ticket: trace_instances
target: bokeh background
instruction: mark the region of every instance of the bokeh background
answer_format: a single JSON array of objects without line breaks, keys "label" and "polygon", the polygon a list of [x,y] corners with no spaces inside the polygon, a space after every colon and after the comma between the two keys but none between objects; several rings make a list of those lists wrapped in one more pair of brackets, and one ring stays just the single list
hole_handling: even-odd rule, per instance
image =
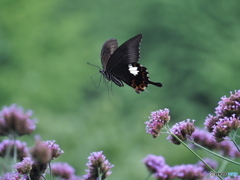
[{"label": "bokeh background", "polygon": [[[112,175],[108,179],[120,180],[125,179],[143,179],[149,174],[142,163],[142,159],[148,154],[163,155],[169,165],[194,163],[198,160],[181,146],[177,146],[167,142],[165,133],[155,139],[145,132],[145,124],[151,111],[166,108],[170,108],[171,124],[190,118],[195,119],[198,126],[202,127],[206,116],[213,113],[221,96],[225,95],[229,96],[229,92],[239,89],[240,65],[240,18],[240,1],[229,1],[187,0],[119,1],[56,0],[46,1],[27,1],[1,0],[0,11],[0,107],[16,103],[26,109],[32,109],[35,116],[38,120],[37,129],[33,134],[39,134],[43,140],[56,140],[65,153],[55,161],[66,161],[76,169],[76,174],[81,175],[85,174],[87,158],[91,152],[102,150],[111,163],[115,165]],[[121,88],[113,85],[113,95],[108,96],[108,91],[103,83],[98,90],[91,81],[91,76],[98,72],[97,68],[87,65],[87,61],[101,67],[100,54],[102,45],[107,39],[116,38],[120,44],[139,33],[143,34],[140,63],[147,67],[150,73],[151,80],[163,83],[163,88],[158,88],[151,85],[148,89],[149,93],[145,92],[138,95],[132,88],[126,86]],[[34,144],[33,135],[20,138],[28,143],[29,147]],[[93,77],[94,83],[98,85],[100,74]],[[237,171],[233,167],[229,166],[231,171]],[[207,156],[204,152],[199,154]]]}]

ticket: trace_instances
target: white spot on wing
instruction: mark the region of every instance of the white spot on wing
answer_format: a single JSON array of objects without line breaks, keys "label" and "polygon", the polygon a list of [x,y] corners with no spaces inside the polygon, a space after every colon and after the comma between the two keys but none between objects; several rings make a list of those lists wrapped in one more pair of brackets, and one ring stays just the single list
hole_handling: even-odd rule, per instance
[{"label": "white spot on wing", "polygon": [[138,67],[133,67],[132,64],[129,64],[129,69],[130,73],[134,75],[135,77],[137,75],[139,71],[138,70],[137,71]]}]

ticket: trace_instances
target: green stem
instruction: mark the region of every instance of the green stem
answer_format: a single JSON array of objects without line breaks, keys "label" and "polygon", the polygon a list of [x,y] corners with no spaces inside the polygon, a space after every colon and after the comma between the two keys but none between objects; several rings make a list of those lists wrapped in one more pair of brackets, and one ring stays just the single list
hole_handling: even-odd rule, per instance
[{"label": "green stem", "polygon": [[193,141],[189,141],[198,147],[203,149],[208,152],[220,158],[230,162],[237,165],[240,165],[240,163],[237,162],[222,156],[209,150],[206,148],[198,144]]},{"label": "green stem", "polygon": [[152,174],[151,171],[145,179],[146,180],[148,180],[151,176]]},{"label": "green stem", "polygon": [[240,149],[238,145],[234,139],[233,140],[232,136],[229,136],[232,141],[240,153]]},{"label": "green stem", "polygon": [[[183,146],[184,146],[192,153],[201,161],[212,171],[215,173],[217,172],[213,171],[215,170],[211,168],[203,159],[190,148],[180,139],[174,134],[169,130],[168,129],[169,134],[170,134],[176,138],[177,140],[181,142]],[[217,175],[221,180],[223,180],[221,176]]]},{"label": "green stem", "polygon": [[102,175],[100,171],[100,167],[98,167],[98,175],[99,179],[97,180],[101,180],[102,179]]},{"label": "green stem", "polygon": [[52,180],[52,174],[51,163],[50,162],[48,163],[49,167],[50,176],[50,180]]},{"label": "green stem", "polygon": [[13,163],[16,164],[17,160],[17,151],[16,138],[14,138],[14,151],[13,155],[14,153],[13,158]]},{"label": "green stem", "polygon": [[27,175],[29,180],[31,180],[30,173],[27,174],[29,175]]},{"label": "green stem", "polygon": [[46,179],[42,174],[41,177],[45,180],[46,180]]}]

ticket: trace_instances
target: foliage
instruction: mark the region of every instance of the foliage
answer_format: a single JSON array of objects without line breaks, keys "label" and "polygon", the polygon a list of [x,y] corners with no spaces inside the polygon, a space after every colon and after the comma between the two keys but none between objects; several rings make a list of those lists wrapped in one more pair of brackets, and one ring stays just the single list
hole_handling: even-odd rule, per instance
[{"label": "foliage", "polygon": [[[164,156],[170,164],[179,164],[184,160],[189,164],[197,161],[183,149],[170,147],[153,139],[149,139],[148,135],[143,133],[145,127],[144,123],[150,111],[166,107],[171,109],[171,117],[180,121],[189,118],[193,118],[202,123],[208,114],[212,114],[217,102],[222,95],[239,88],[238,77],[240,77],[239,64],[240,53],[238,48],[240,43],[239,2],[196,0],[191,2],[186,0],[176,1],[172,0],[134,1],[79,1],[74,0],[70,1],[57,0],[47,1],[13,1],[1,1],[0,16],[0,106],[16,103],[24,107],[33,109],[38,120],[37,133],[41,134],[43,139],[55,139],[66,153],[59,158],[59,161],[66,161],[75,167],[78,174],[84,174],[86,158],[90,152],[103,150],[106,155],[115,166],[112,171],[111,179],[141,179],[147,173],[141,159],[150,153]],[[107,89],[102,85],[100,91],[93,86],[90,77],[99,71],[85,63],[88,61],[100,66],[100,52],[102,44],[109,38],[118,38],[119,44],[140,33],[144,34],[141,46],[141,58],[140,62],[148,68],[152,80],[162,82],[163,88],[149,87],[149,93],[136,94],[132,88],[128,87],[121,88],[113,86],[113,95],[108,96]],[[94,82],[98,83],[98,76],[93,76]]]}]

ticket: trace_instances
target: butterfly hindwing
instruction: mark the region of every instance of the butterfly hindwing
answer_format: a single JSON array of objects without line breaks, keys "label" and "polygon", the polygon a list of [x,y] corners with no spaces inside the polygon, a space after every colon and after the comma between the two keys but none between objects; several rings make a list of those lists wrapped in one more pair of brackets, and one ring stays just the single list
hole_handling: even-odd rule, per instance
[{"label": "butterfly hindwing", "polygon": [[149,84],[152,84],[156,86],[160,87],[163,85],[160,83],[151,82],[148,76],[149,72],[148,74],[147,68],[138,63],[132,63],[127,66],[120,68],[116,71],[114,75],[117,79],[121,80],[134,89],[135,89],[136,92],[139,93],[143,91],[147,88]]}]

